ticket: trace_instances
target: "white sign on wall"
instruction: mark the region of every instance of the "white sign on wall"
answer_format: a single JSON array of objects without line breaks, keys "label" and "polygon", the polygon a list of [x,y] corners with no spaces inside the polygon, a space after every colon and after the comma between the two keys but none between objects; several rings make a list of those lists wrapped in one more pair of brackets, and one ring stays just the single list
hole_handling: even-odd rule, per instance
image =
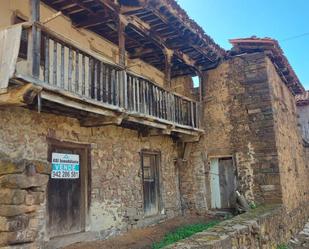
[{"label": "white sign on wall", "polygon": [[80,166],[79,161],[79,155],[75,154],[74,154],[53,153],[52,154],[52,167],[51,178],[62,179],[75,179],[79,178],[79,170]]}]

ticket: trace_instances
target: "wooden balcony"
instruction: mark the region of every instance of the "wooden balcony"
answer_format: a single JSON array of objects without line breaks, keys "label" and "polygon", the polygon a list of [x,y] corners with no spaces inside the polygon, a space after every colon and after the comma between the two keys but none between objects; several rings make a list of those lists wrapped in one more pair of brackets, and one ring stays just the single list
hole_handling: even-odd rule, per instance
[{"label": "wooden balcony", "polygon": [[[164,89],[154,82],[133,73],[114,63],[109,61],[101,55],[83,47],[75,42],[39,24],[28,24],[14,26],[2,31],[0,36],[3,48],[7,48],[0,55],[0,62],[5,63],[9,54],[13,56],[7,64],[7,69],[3,68],[9,75],[13,68],[14,73],[7,76],[9,82],[0,82],[2,90],[26,84],[30,84],[36,88],[32,103],[26,103],[31,108],[36,108],[40,111],[59,113],[72,116],[80,120],[81,125],[88,126],[97,126],[109,124],[116,124],[129,127],[142,126],[147,128],[156,128],[164,134],[179,133],[196,135],[203,131],[199,129],[199,103],[193,100]],[[40,44],[39,49],[35,49],[36,44]]]}]

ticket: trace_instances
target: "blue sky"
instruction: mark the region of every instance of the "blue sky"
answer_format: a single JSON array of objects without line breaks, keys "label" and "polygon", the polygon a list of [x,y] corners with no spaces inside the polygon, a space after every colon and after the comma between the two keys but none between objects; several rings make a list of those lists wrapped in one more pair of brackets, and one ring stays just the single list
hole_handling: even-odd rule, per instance
[{"label": "blue sky", "polygon": [[[198,23],[205,31],[209,35],[221,46],[226,49],[230,49],[231,46],[227,39],[248,37],[255,35],[259,37],[270,37],[278,40],[288,59],[305,88],[309,90],[309,0],[177,0],[181,7],[187,11],[188,15]],[[300,37],[294,38],[303,34],[307,34]]]}]

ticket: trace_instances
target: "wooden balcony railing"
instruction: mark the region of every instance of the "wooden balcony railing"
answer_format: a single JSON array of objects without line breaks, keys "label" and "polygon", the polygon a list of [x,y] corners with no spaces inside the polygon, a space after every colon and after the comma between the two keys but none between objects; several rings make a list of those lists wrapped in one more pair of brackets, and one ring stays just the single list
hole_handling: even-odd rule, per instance
[{"label": "wooden balcony railing", "polygon": [[[198,128],[199,121],[198,102],[166,90],[152,82],[131,72],[127,72],[121,67],[106,60],[99,55],[81,47],[74,42],[40,25],[40,66],[39,80],[49,85],[95,101],[103,103],[107,105],[121,108],[130,114],[141,115],[166,122],[171,124],[193,129]],[[24,40],[21,44],[20,57],[25,56],[26,52],[22,51],[28,36],[24,34]]]}]

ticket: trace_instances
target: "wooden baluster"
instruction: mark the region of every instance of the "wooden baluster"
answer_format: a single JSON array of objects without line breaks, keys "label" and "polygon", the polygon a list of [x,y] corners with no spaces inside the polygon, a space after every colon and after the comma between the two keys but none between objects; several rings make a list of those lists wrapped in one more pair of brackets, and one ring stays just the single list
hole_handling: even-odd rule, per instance
[{"label": "wooden baluster", "polygon": [[167,92],[163,93],[165,94],[165,108],[166,112],[165,112],[166,114],[166,118],[165,116],[166,120],[170,120],[170,116],[169,103],[169,93]]},{"label": "wooden baluster", "polygon": [[75,56],[76,56],[75,61],[75,92],[78,93],[80,88],[79,85],[79,53],[80,52],[76,51]]},{"label": "wooden baluster", "polygon": [[131,75],[127,75],[127,87],[128,87],[127,91],[127,95],[128,107],[127,107],[130,111],[131,109],[131,104],[132,100],[131,95],[131,88],[132,90],[131,85]]},{"label": "wooden baluster", "polygon": [[89,58],[88,69],[88,96],[89,98],[93,98],[93,84],[92,80],[93,76],[92,75],[92,70],[93,60],[90,56]]},{"label": "wooden baluster", "polygon": [[142,100],[143,104],[143,113],[147,114],[146,98],[146,85],[144,80],[142,80],[142,86],[143,92],[142,90],[143,98],[143,102]]},{"label": "wooden baluster", "polygon": [[163,101],[164,99],[163,103],[164,107],[163,105],[164,113],[164,119],[168,120],[168,116],[167,112],[168,114],[167,107],[167,101],[168,103],[167,95],[169,93],[164,90],[163,93]]},{"label": "wooden baluster", "polygon": [[103,101],[104,103],[108,103],[108,93],[107,95],[108,87],[108,81],[107,68],[105,64],[102,65],[104,65],[103,70]]},{"label": "wooden baluster", "polygon": [[124,86],[124,75],[122,71],[118,71],[117,69],[116,74],[117,72],[117,77],[118,93],[118,106],[120,107],[124,107],[124,94],[123,90]]},{"label": "wooden baluster", "polygon": [[109,66],[106,66],[107,80],[107,89],[106,87],[107,91],[107,103],[111,103],[111,70]]},{"label": "wooden baluster", "polygon": [[176,121],[178,124],[180,120],[179,115],[180,111],[179,113],[179,99],[177,95],[176,98]]},{"label": "wooden baluster", "polygon": [[156,116],[159,117],[160,117],[160,101],[159,90],[157,86],[156,89]]},{"label": "wooden baluster", "polygon": [[82,95],[85,95],[86,90],[85,89],[85,81],[86,77],[85,66],[85,56],[86,55],[82,54]]},{"label": "wooden baluster", "polygon": [[156,117],[160,117],[160,101],[158,92],[158,88],[155,86],[154,90],[155,89],[156,106],[155,108],[157,109],[155,109],[156,113]]},{"label": "wooden baluster", "polygon": [[115,77],[114,70],[115,69],[111,68],[111,104],[115,105],[114,104],[115,100],[115,96],[114,96],[115,94],[115,90],[114,92],[115,88]]},{"label": "wooden baluster", "polygon": [[118,106],[119,106],[119,102],[120,104],[119,99],[120,94],[119,91],[119,83],[118,72],[115,68],[115,82],[114,80],[115,84],[115,105]]},{"label": "wooden baluster", "polygon": [[151,85],[152,91],[152,96],[153,100],[152,103],[152,108],[153,116],[154,116],[158,115],[156,114],[157,112],[156,113],[157,104],[156,99],[157,101],[156,94],[156,89],[154,85]]},{"label": "wooden baluster", "polygon": [[162,94],[162,90],[158,88],[159,102],[159,117],[162,118],[163,118],[163,100],[162,96],[163,98]]},{"label": "wooden baluster", "polygon": [[153,100],[151,95],[152,93],[152,85],[148,82],[147,81],[148,95],[148,99],[149,111],[149,115],[153,115],[152,108],[153,104]]},{"label": "wooden baluster", "polygon": [[53,85],[57,85],[57,65],[58,67],[57,62],[57,43],[54,39],[53,41],[54,42],[53,53]]},{"label": "wooden baluster", "polygon": [[146,90],[145,93],[145,102],[146,114],[150,115],[150,107],[149,92],[149,85],[147,81],[144,81]]},{"label": "wooden baluster", "polygon": [[61,80],[60,78],[60,84],[62,89],[65,89],[65,83],[64,85],[65,81],[64,75],[65,67],[65,49],[63,44],[61,44],[61,66],[60,64],[61,69],[60,69],[61,71],[60,76]]},{"label": "wooden baluster", "polygon": [[94,59],[93,64],[94,62],[94,73],[93,88],[93,97],[96,101],[98,98],[98,80],[97,67],[98,61]]},{"label": "wooden baluster", "polygon": [[136,79],[137,78],[133,77],[133,82],[132,80],[133,86],[133,110],[136,111]]},{"label": "wooden baluster", "polygon": [[101,61],[100,64],[100,69],[99,73],[100,79],[100,92],[99,96],[100,96],[99,100],[103,102],[104,102],[103,98],[104,92],[104,71],[103,73],[104,67],[104,65]]},{"label": "wooden baluster", "polygon": [[127,75],[125,71],[123,71],[124,79],[124,106],[127,110],[128,108],[128,79]]},{"label": "wooden baluster", "polygon": [[73,52],[71,48],[69,46],[69,55],[68,70],[68,90],[71,91],[72,91],[72,75],[73,71],[72,73],[73,56]]},{"label": "wooden baluster", "polygon": [[139,87],[140,83],[140,81],[137,77],[136,79],[136,87],[137,101],[136,99],[137,103],[137,112],[140,112],[140,85]]},{"label": "wooden baluster", "polygon": [[49,56],[50,58],[49,53],[50,55],[49,46],[49,38],[46,34],[44,37],[45,43],[45,55],[44,72],[44,80],[46,83],[50,83],[49,77],[50,73],[50,68],[49,59],[50,61]]}]

